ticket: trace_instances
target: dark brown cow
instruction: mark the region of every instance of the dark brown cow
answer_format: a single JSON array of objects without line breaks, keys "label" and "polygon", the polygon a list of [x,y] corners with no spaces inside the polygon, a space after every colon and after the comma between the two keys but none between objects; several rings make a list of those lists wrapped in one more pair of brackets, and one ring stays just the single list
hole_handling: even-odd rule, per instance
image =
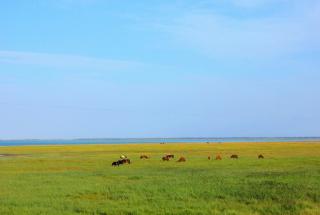
[{"label": "dark brown cow", "polygon": [[127,159],[121,159],[117,161],[113,162],[112,161],[112,166],[118,166],[124,164],[131,164],[131,163],[130,159],[126,158]]},{"label": "dark brown cow", "polygon": [[216,155],[215,160],[222,160],[222,159],[221,155]]},{"label": "dark brown cow", "polygon": [[258,159],[264,159],[264,157],[261,153],[259,156],[258,154]]},{"label": "dark brown cow", "polygon": [[170,160],[170,158],[174,158],[174,155],[172,154],[167,154],[166,157],[168,157]]},{"label": "dark brown cow", "polygon": [[238,159],[238,155],[234,154],[229,157],[233,159]]},{"label": "dark brown cow", "polygon": [[131,160],[127,158],[122,160],[124,164],[127,163],[127,164],[131,164]]},{"label": "dark brown cow", "polygon": [[130,164],[131,163],[130,159],[126,158],[127,159],[122,159],[117,161],[120,165],[123,164]]},{"label": "dark brown cow", "polygon": [[209,159],[207,160],[211,160],[211,156],[206,157]]},{"label": "dark brown cow", "polygon": [[184,157],[180,157],[178,161],[176,162],[186,162],[186,158]]},{"label": "dark brown cow", "polygon": [[165,161],[169,161],[170,160],[168,156],[165,156],[161,158],[163,159],[161,160]]},{"label": "dark brown cow", "polygon": [[146,155],[142,155],[141,154],[140,159],[149,159],[150,157]]}]

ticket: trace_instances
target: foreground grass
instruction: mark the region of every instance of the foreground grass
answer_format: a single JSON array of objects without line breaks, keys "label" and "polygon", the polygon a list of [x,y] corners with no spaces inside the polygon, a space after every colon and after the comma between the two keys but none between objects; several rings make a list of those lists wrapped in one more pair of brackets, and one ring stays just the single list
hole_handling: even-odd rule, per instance
[{"label": "foreground grass", "polygon": [[[189,144],[93,145],[0,147],[0,154],[16,154],[17,156],[0,156],[0,214],[28,214],[32,215],[41,214],[95,214],[99,215],[144,214],[277,214],[320,214],[320,143],[225,143],[221,144]],[[183,155],[187,158],[187,163],[167,162],[159,161],[164,153],[173,153],[177,156]],[[120,154],[127,154],[131,159],[133,164],[117,167],[111,167],[111,162],[118,159]],[[208,155],[214,155],[220,153],[223,157],[222,161],[207,160]],[[141,154],[151,155],[151,160],[139,160]],[[232,161],[229,156],[234,153],[238,154],[240,158]],[[261,153],[267,158],[258,161],[257,155]]]}]

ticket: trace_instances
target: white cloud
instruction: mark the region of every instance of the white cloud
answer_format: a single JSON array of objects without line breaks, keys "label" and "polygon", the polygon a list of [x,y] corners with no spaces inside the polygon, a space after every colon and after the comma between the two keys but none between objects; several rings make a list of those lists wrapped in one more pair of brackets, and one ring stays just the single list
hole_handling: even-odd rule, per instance
[{"label": "white cloud", "polygon": [[26,65],[33,65],[49,67],[57,68],[76,69],[84,69],[110,71],[128,69],[137,68],[143,66],[143,64],[138,62],[130,61],[115,60],[111,59],[97,58],[81,56],[73,55],[55,54],[41,53],[29,52],[7,51],[0,51],[0,62],[4,63]]},{"label": "white cloud", "polygon": [[269,5],[275,3],[287,2],[289,0],[230,0],[230,2],[236,6],[244,8],[254,8],[261,7],[267,5]]}]

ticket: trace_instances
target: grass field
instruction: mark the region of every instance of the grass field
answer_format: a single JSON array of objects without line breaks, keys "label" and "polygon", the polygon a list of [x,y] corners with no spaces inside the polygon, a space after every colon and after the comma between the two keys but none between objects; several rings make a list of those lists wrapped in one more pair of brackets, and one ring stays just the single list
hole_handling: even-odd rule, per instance
[{"label": "grass field", "polygon": [[[242,143],[202,144],[172,144],[106,145],[50,146],[32,146],[0,147],[0,180],[0,214],[32,215],[43,214],[57,215],[62,214],[95,214],[99,215],[144,214],[259,214],[320,214],[320,143]],[[186,163],[178,163],[174,161],[164,162],[160,158],[166,153],[174,153],[176,157],[184,156],[188,159]],[[117,160],[121,154],[126,154],[132,161],[132,165],[123,165],[119,167],[112,167],[111,162]],[[222,154],[222,161],[208,160],[206,156]],[[151,155],[151,160],[139,160],[141,154]],[[228,157],[234,153],[239,155],[239,160],[232,160]],[[257,160],[257,154],[263,154],[265,159]]]}]

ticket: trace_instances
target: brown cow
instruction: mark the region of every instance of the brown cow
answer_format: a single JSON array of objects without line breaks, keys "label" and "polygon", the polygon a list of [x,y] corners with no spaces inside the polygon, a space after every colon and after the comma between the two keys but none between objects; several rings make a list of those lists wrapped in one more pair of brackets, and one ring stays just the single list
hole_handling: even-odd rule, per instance
[{"label": "brown cow", "polygon": [[149,159],[150,157],[146,155],[142,155],[141,154],[140,159]]},{"label": "brown cow", "polygon": [[215,160],[222,160],[222,159],[221,155],[216,155]]},{"label": "brown cow", "polygon": [[163,159],[161,160],[165,161],[169,161],[170,160],[168,156],[165,156],[161,158]]},{"label": "brown cow", "polygon": [[125,163],[130,164],[131,164],[131,163],[130,159],[126,158],[126,159],[119,160],[120,164],[127,164]]},{"label": "brown cow", "polygon": [[234,154],[229,157],[233,159],[238,159],[238,155]]},{"label": "brown cow", "polygon": [[258,157],[258,159],[264,159],[264,157],[261,153]]},{"label": "brown cow", "polygon": [[208,156],[208,160],[211,160],[211,156]]},{"label": "brown cow", "polygon": [[186,158],[184,157],[180,157],[178,161],[176,162],[186,162]]},{"label": "brown cow", "polygon": [[172,154],[167,154],[166,157],[168,157],[170,160],[170,158],[174,158],[174,155]]}]

